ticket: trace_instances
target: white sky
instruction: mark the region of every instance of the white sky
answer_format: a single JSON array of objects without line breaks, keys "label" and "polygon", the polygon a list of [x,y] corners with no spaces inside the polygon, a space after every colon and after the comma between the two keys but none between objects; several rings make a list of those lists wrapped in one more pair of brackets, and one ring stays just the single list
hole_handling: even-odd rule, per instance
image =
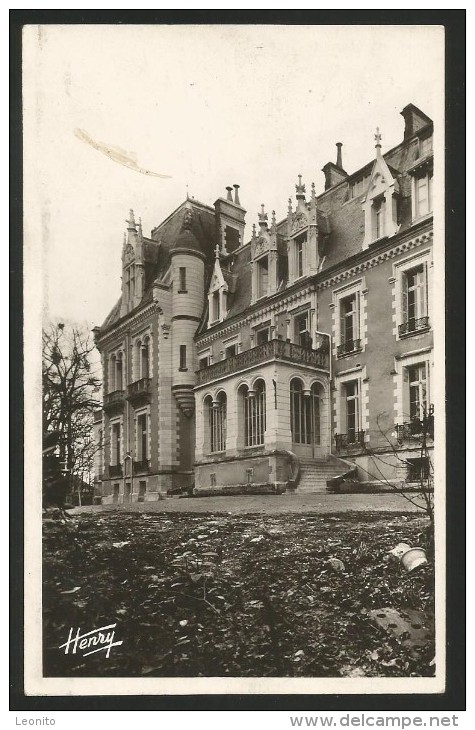
[{"label": "white sky", "polygon": [[[350,174],[374,156],[374,127],[381,127],[383,152],[401,141],[403,132],[402,108],[411,101],[440,124],[443,111],[443,29],[434,26],[93,26],[34,26],[25,30],[25,183],[38,204],[36,219],[26,205],[26,245],[41,247],[45,316],[101,324],[120,294],[122,237],[129,208],[142,218],[145,235],[185,199],[187,184],[190,194],[209,205],[225,193],[225,186],[239,182],[241,203],[247,210],[246,240],[261,203],[283,218],[299,172],[309,191],[313,180],[319,194],[323,189],[322,165],[336,159],[335,141],[343,142],[343,165]],[[172,176],[168,180],[144,175],[114,162],[73,135],[78,127],[96,140],[133,152],[143,168]]]}]

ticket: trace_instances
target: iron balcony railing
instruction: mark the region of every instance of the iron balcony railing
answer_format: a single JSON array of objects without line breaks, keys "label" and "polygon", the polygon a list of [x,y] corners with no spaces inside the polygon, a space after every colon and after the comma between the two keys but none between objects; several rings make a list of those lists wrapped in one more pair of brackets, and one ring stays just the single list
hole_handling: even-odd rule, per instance
[{"label": "iron balcony railing", "polygon": [[269,361],[280,360],[309,365],[329,373],[329,349],[324,347],[316,350],[282,340],[274,339],[243,352],[207,366],[197,372],[197,381],[198,385],[210,382],[220,377],[235,373],[252,366]]},{"label": "iron balcony railing", "polygon": [[110,465],[109,468],[109,476],[111,477],[115,477],[122,476],[123,472],[121,463],[116,465]]},{"label": "iron balcony railing", "polygon": [[151,379],[147,377],[144,377],[128,385],[127,390],[127,399],[131,401],[136,400],[143,399],[141,398],[147,399],[151,394]]},{"label": "iron balcony railing", "polygon": [[124,390],[117,390],[110,393],[105,394],[103,404],[104,410],[110,410],[122,406],[124,402],[124,397],[125,395]]},{"label": "iron balcony railing", "polygon": [[357,431],[351,431],[345,434],[335,434],[336,447],[337,451],[339,451],[351,448],[360,447],[364,447],[364,441],[365,431],[361,430]]},{"label": "iron balcony railing", "polygon": [[429,328],[429,317],[427,316],[417,318],[412,318],[405,322],[399,325],[398,332],[399,330],[399,336],[404,336],[418,331],[425,330]]},{"label": "iron balcony railing", "polygon": [[348,340],[341,344],[337,346],[337,357],[341,357],[345,355],[350,354],[357,351],[361,349],[361,339],[354,339],[352,340]]},{"label": "iron balcony railing", "polygon": [[424,435],[428,438],[434,439],[434,418],[433,413],[422,419],[416,418],[404,423],[396,425],[396,436],[398,441],[411,440],[421,440]]}]

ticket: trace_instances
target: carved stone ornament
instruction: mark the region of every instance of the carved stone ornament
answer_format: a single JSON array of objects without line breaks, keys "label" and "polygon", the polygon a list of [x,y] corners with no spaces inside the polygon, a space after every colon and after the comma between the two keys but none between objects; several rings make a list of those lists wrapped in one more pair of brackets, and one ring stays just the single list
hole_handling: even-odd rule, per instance
[{"label": "carved stone ornament", "polygon": [[292,232],[294,232],[306,226],[307,224],[307,219],[305,215],[301,212],[297,212],[293,218],[292,223]]}]

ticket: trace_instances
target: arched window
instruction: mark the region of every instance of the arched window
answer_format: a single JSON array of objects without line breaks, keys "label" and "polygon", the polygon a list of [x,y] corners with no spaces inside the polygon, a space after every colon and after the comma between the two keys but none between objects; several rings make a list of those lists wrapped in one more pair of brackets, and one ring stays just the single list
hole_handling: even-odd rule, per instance
[{"label": "arched window", "polygon": [[292,442],[300,444],[312,444],[312,418],[311,399],[305,396],[302,382],[298,378],[294,378],[290,384],[291,425],[292,437]]},{"label": "arched window", "polygon": [[216,400],[212,400],[211,396],[205,397],[204,407],[205,450],[211,453],[225,451],[226,447],[226,412],[227,401],[225,392],[220,392]]},{"label": "arched window", "polygon": [[116,365],[115,390],[119,391],[123,389],[123,353],[119,351],[116,361]]},{"label": "arched window", "polygon": [[263,380],[258,380],[255,384],[253,391],[244,386],[241,391],[244,407],[244,424],[245,446],[255,446],[264,444],[264,435],[266,427],[266,408],[265,399],[266,395],[265,384]]},{"label": "arched window", "polygon": [[141,346],[141,363],[140,378],[150,378],[150,341],[149,337],[146,337],[143,342]]}]

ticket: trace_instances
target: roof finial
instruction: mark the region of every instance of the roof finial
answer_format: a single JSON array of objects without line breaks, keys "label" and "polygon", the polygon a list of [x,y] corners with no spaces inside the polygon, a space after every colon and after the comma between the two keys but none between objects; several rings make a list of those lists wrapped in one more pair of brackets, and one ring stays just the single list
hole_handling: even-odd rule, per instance
[{"label": "roof finial", "polygon": [[272,215],[271,222],[273,227],[277,226],[276,225],[276,215],[275,210],[272,211]]},{"label": "roof finial", "polygon": [[256,225],[257,224],[253,223],[252,228],[252,239],[255,239],[256,237]]},{"label": "roof finial", "polygon": [[288,214],[291,215],[293,211],[292,208],[292,200],[289,196],[288,203]]},{"label": "roof finial", "polygon": [[136,231],[136,226],[134,217],[134,213],[133,209],[129,209],[129,219],[125,221],[128,225],[128,230],[131,230]]},{"label": "roof finial", "polygon": [[296,197],[298,200],[301,199],[305,199],[305,184],[302,183],[302,176],[300,173],[298,176],[298,184],[294,187],[296,187]]},{"label": "roof finial", "polygon": [[264,204],[261,204],[261,211],[258,215],[259,220],[259,224],[260,228],[267,227],[267,223],[268,217],[267,213],[265,213],[265,208]]},{"label": "roof finial", "polygon": [[379,127],[376,127],[376,132],[374,136],[376,143],[375,147],[381,147],[381,141],[382,137],[380,132]]},{"label": "roof finial", "polygon": [[316,196],[315,184],[313,181],[311,184],[311,196],[312,200],[314,200]]},{"label": "roof finial", "polygon": [[142,225],[142,221],[141,217],[139,217],[138,230],[139,236],[141,237],[143,236]]},{"label": "roof finial", "polygon": [[215,249],[215,258],[218,259],[219,259],[220,253],[220,249],[218,244],[216,244]]},{"label": "roof finial", "polygon": [[186,200],[187,200],[191,199],[189,197],[189,187],[187,183],[186,186]]}]

